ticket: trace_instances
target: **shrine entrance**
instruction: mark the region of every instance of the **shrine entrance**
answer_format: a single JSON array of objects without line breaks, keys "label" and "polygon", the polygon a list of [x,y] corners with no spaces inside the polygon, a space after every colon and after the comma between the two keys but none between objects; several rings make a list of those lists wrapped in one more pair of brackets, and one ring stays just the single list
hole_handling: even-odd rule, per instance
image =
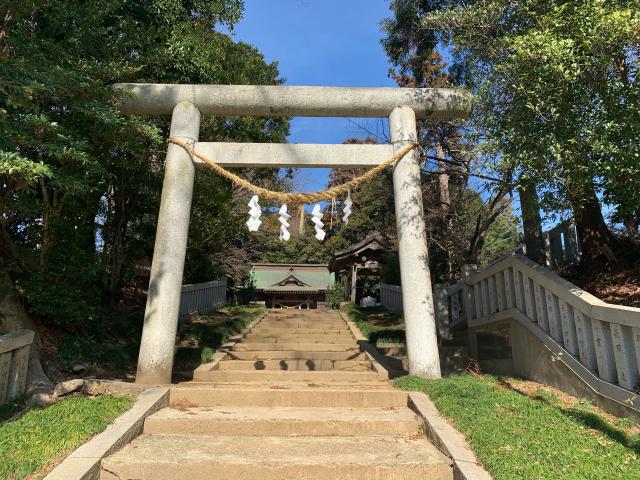
[{"label": "shrine entrance", "polygon": [[[472,100],[466,92],[455,89],[366,88],[330,87],[128,84],[117,84],[116,87],[130,93],[120,106],[123,113],[172,115],[163,186],[136,379],[137,384],[170,384],[195,172],[195,166],[206,164],[202,159],[211,159],[221,167],[326,168],[372,168],[398,157],[393,163],[393,179],[407,346],[410,374],[433,378],[440,377],[440,371],[431,280],[429,270],[420,174],[420,156],[414,147],[417,141],[416,119],[450,119],[468,116]],[[391,144],[357,145],[270,144],[198,142],[201,115],[213,115],[357,117],[388,117]]]}]

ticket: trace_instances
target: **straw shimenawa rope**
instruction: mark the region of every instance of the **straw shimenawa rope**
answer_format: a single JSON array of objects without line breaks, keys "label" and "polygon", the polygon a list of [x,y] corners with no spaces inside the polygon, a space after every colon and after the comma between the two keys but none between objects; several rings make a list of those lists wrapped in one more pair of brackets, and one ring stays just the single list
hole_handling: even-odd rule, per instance
[{"label": "straw shimenawa rope", "polygon": [[244,188],[263,198],[293,205],[309,204],[324,201],[329,201],[354,189],[363,182],[370,179],[382,171],[396,163],[419,145],[418,143],[409,144],[400,150],[391,157],[383,162],[349,181],[331,188],[313,193],[306,193],[298,192],[290,193],[274,191],[257,186],[245,179],[227,170],[205,156],[195,151],[191,145],[175,137],[170,137],[168,142],[180,146],[193,157],[201,160],[217,173]]}]

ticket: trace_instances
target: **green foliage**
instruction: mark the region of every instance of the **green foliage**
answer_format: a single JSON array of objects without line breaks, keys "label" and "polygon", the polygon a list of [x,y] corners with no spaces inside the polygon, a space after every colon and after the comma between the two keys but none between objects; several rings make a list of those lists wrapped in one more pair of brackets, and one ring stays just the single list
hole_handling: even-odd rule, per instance
[{"label": "green foliage", "polygon": [[253,261],[272,263],[327,263],[331,257],[326,242],[320,242],[314,237],[315,232],[308,211],[305,215],[305,226],[304,231],[301,235],[293,226],[298,219],[297,215],[291,219],[292,226],[290,230],[292,234],[290,240],[286,242],[279,240],[279,231],[280,225],[275,209],[271,209],[269,213],[263,217],[263,223],[259,231],[251,237],[254,253]]},{"label": "green foliage", "polygon": [[510,209],[498,216],[487,232],[482,251],[478,259],[480,264],[486,264],[511,251],[521,243],[521,237],[519,221],[512,213]]},{"label": "green foliage", "polygon": [[[0,15],[6,19],[0,39],[0,181],[5,188],[0,192],[2,263],[8,265],[30,312],[46,323],[70,325],[95,322],[108,306],[116,304],[124,282],[133,282],[134,262],[152,255],[169,119],[120,115],[116,107],[121,94],[110,86],[115,82],[148,82],[269,85],[281,83],[276,63],[266,63],[259,50],[215,30],[220,26],[232,29],[243,13],[242,0],[181,1],[177,0],[40,1],[13,2],[8,12],[0,7]],[[239,280],[252,253],[240,254],[250,242],[239,207],[244,212],[246,200],[226,182],[207,172],[199,172],[196,181],[185,275],[186,282],[208,281],[224,272]],[[289,129],[287,118],[203,117],[200,137],[206,141],[284,141]],[[279,182],[276,170],[246,172],[261,183]]]},{"label": "green foliage", "polygon": [[592,183],[615,208],[614,220],[638,222],[640,200],[640,157],[638,141],[640,137],[640,91],[638,87],[640,4],[637,0],[574,0],[558,2],[542,2],[537,0],[491,1],[480,0],[471,2],[446,2],[419,19],[425,30],[437,33],[442,40],[451,42],[457,69],[464,72],[463,78],[476,95],[475,122],[487,137],[486,152],[500,152],[500,163],[492,166],[500,170],[521,172],[522,178],[534,181],[543,193],[543,206],[549,210],[579,209],[591,198]]},{"label": "green foliage", "polygon": [[346,279],[342,278],[338,278],[334,283],[329,286],[326,291],[326,300],[333,309],[339,309],[341,304],[341,303],[345,301],[346,289]]},{"label": "green foliage", "polygon": [[238,303],[241,305],[247,305],[256,298],[256,286],[255,279],[252,272],[248,272],[244,277],[241,283],[238,293]]},{"label": "green foliage", "polygon": [[46,407],[34,407],[18,419],[12,422],[0,423],[0,459],[0,478],[24,478],[31,475],[64,456],[96,434],[102,431],[117,417],[130,408],[134,401],[133,397],[116,397],[104,396],[93,398],[81,396],[61,401]]},{"label": "green foliage", "polygon": [[383,268],[382,273],[382,281],[388,284],[399,286],[401,285],[401,277],[399,257],[397,254],[391,254],[386,256],[385,256]]},{"label": "green foliage", "polygon": [[406,341],[404,323],[400,317],[382,307],[363,308],[350,303],[345,305],[341,308],[356,325],[364,336],[373,344],[396,343],[403,343]]},{"label": "green foliage", "polygon": [[635,478],[640,467],[640,437],[633,437],[611,424],[587,405],[575,404],[566,408],[553,397],[529,397],[503,384],[495,378],[458,375],[436,380],[427,380],[416,377],[403,377],[395,381],[397,386],[406,390],[422,391],[428,394],[442,414],[451,419],[455,427],[462,432],[484,466],[496,480],[519,478],[558,480],[599,479],[621,479]]},{"label": "green foliage", "polygon": [[212,313],[200,316],[192,321],[181,324],[178,333],[178,342],[180,346],[176,352],[174,368],[189,370],[195,368],[201,363],[206,363],[211,360],[212,356],[216,349],[227,341],[232,336],[239,333],[250,323],[265,311],[264,306],[248,306],[225,306]]}]

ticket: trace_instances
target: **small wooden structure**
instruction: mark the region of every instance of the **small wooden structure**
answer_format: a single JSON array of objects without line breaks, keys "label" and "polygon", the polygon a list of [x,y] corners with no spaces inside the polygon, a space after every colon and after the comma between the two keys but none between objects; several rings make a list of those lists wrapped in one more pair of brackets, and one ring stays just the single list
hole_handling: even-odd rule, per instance
[{"label": "small wooden structure", "polygon": [[34,331],[22,329],[17,331],[0,336],[0,404],[14,399],[24,394],[25,390],[28,371],[30,350],[34,337]]},{"label": "small wooden structure", "polygon": [[268,308],[296,308],[313,309],[318,308],[318,303],[325,302],[327,289],[334,281],[334,275],[328,271],[328,264],[282,264],[261,263],[253,265],[252,276],[259,299],[263,300]]},{"label": "small wooden structure", "polygon": [[386,242],[381,235],[376,232],[367,236],[366,238],[344,250],[337,252],[334,256],[329,265],[329,270],[333,272],[348,272],[351,280],[350,301],[356,304],[358,304],[362,296],[362,289],[359,287],[358,278],[359,273],[365,273],[380,272],[385,258],[390,252]]}]

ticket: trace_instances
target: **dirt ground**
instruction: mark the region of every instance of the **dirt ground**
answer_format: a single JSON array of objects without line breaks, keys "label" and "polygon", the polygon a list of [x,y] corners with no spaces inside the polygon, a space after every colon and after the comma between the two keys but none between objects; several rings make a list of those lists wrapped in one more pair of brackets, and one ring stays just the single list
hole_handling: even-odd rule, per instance
[{"label": "dirt ground", "polygon": [[579,287],[606,302],[614,304],[640,308],[640,268],[636,267],[616,272],[610,272],[604,271],[591,276],[585,276],[575,271],[563,272],[562,276]]}]

